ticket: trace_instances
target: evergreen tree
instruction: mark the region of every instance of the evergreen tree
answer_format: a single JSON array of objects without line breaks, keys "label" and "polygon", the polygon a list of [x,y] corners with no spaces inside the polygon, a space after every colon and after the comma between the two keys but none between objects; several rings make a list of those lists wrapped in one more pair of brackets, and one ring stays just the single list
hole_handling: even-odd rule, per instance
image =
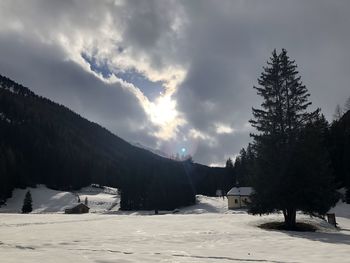
[{"label": "evergreen tree", "polygon": [[88,203],[88,199],[89,198],[85,197],[84,203],[87,207]]},{"label": "evergreen tree", "polygon": [[22,213],[28,213],[32,212],[32,199],[30,191],[28,190],[26,193],[23,203],[22,209]]},{"label": "evergreen tree", "polygon": [[344,114],[340,120],[333,121],[330,129],[329,140],[328,144],[331,155],[332,161],[332,166],[334,170],[337,182],[340,187],[345,187],[350,188],[350,110]]},{"label": "evergreen tree", "polygon": [[322,215],[326,214],[330,207],[335,205],[340,196],[336,190],[334,182],[334,174],[332,169],[330,155],[326,143],[326,139],[328,136],[328,124],[323,115],[322,115],[307,124],[305,128],[301,131],[298,137],[298,140],[293,148],[291,157],[289,173],[288,177],[292,178],[291,183],[294,192],[292,197],[296,200],[290,200],[298,209],[306,213]]},{"label": "evergreen tree", "polygon": [[271,58],[258,81],[260,87],[254,87],[263,99],[260,110],[253,108],[253,119],[249,120],[259,133],[250,135],[254,138],[255,162],[255,170],[252,176],[252,185],[254,189],[250,211],[253,215],[283,211],[286,227],[290,229],[295,228],[296,220],[296,211],[301,210],[310,214],[317,213],[324,214],[334,204],[336,197],[335,190],[332,186],[332,180],[329,168],[329,157],[322,138],[323,134],[316,134],[312,137],[311,132],[321,133],[318,129],[321,123],[318,109],[309,113],[307,109],[311,103],[308,99],[310,95],[300,79],[295,61],[290,60],[285,49],[279,54],[274,50]]},{"label": "evergreen tree", "polygon": [[252,144],[249,143],[247,149],[241,148],[240,152],[235,161],[234,167],[235,175],[235,185],[238,186],[250,186],[251,184],[250,180],[251,180],[252,173],[254,168],[254,162],[255,156],[254,158],[253,148]]},{"label": "evergreen tree", "polygon": [[223,193],[223,196],[227,194],[226,193],[229,189],[235,185],[236,178],[234,166],[233,162],[231,158],[230,158],[226,160],[225,171],[226,169],[225,177],[221,186],[221,189]]},{"label": "evergreen tree", "polygon": [[229,158],[226,162],[225,168],[226,167],[228,169],[233,169],[233,163],[231,158]]}]

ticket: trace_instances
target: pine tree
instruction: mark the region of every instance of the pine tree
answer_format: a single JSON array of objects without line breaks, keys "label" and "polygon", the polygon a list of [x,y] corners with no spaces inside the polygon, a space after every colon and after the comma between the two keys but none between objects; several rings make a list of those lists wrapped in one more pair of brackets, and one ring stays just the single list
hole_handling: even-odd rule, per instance
[{"label": "pine tree", "polygon": [[229,158],[226,162],[226,166],[224,166],[228,169],[232,169],[233,167],[233,163],[231,158]]},{"label": "pine tree", "polygon": [[85,197],[84,203],[87,207],[88,203],[88,199],[89,198]]},{"label": "pine tree", "polygon": [[228,158],[226,162],[225,169],[225,174],[223,182],[221,186],[221,189],[223,193],[223,197],[228,190],[232,188],[231,187],[235,185],[236,178],[234,166],[233,162],[231,158]]},{"label": "pine tree", "polygon": [[251,181],[252,173],[254,169],[255,156],[254,153],[253,146],[250,142],[245,150],[245,148],[241,148],[240,152],[235,161],[234,167],[235,177],[235,185],[238,186],[249,186],[251,185]]},{"label": "pine tree", "polygon": [[[282,211],[285,219],[285,226],[290,229],[296,228],[296,211],[300,210],[310,213],[324,213],[334,204],[335,196],[331,183],[329,167],[329,155],[323,154],[326,150],[322,143],[322,135],[309,136],[308,129],[317,133],[317,129],[311,129],[320,118],[318,109],[312,112],[306,111],[311,104],[308,100],[310,95],[307,89],[302,83],[295,62],[288,57],[286,49],[279,54],[274,50],[271,58],[258,81],[260,87],[254,87],[263,99],[260,110],[253,108],[253,119],[249,121],[257,130],[259,134],[250,134],[254,139],[255,163],[255,170],[252,176],[252,185],[254,189],[250,211],[254,214],[261,214]],[[320,196],[316,192],[325,194],[319,201],[315,198]],[[311,172],[307,167],[314,167]]]},{"label": "pine tree", "polygon": [[32,199],[30,191],[28,190],[26,193],[23,203],[22,209],[22,213],[28,213],[32,212]]},{"label": "pine tree", "polygon": [[243,148],[242,148],[239,153],[239,156],[236,158],[234,168],[235,166],[235,184],[237,187],[241,186],[245,186],[246,182],[247,170],[247,165],[246,167],[247,161],[247,154],[245,149]]}]

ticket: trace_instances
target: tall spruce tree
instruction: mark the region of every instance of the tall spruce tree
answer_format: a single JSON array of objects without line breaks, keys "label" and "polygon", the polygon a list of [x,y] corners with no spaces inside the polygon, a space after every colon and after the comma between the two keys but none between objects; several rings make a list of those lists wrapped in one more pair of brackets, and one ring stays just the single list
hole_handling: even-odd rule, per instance
[{"label": "tall spruce tree", "polygon": [[239,153],[239,154],[236,159],[234,164],[235,176],[235,184],[237,187],[240,186],[250,186],[251,169],[252,170],[254,165],[254,163],[253,165],[254,159],[252,150],[252,146],[250,143],[247,148],[248,149],[242,148]]},{"label": "tall spruce tree", "polygon": [[[307,89],[302,83],[295,62],[288,57],[286,49],[282,49],[280,55],[274,50],[271,57],[258,80],[259,87],[254,87],[263,99],[260,109],[253,108],[253,119],[249,122],[257,129],[258,133],[250,135],[254,138],[255,162],[254,174],[251,179],[254,190],[250,211],[254,214],[261,214],[282,211],[284,216],[286,228],[293,229],[296,225],[296,211],[301,210],[310,214],[317,213],[324,214],[335,202],[336,197],[335,190],[332,186],[331,173],[329,169],[329,157],[322,141],[322,134],[315,134],[313,139],[308,131],[319,132],[316,128],[310,128],[316,126],[320,118],[319,109],[312,112],[306,111],[311,104],[308,100],[310,95]],[[325,195],[319,200],[321,194]]]},{"label": "tall spruce tree", "polygon": [[26,193],[23,203],[22,209],[22,213],[28,213],[32,212],[32,199],[30,191],[28,190]]},{"label": "tall spruce tree", "polygon": [[236,175],[233,162],[231,158],[228,158],[226,162],[225,169],[226,171],[224,180],[223,184],[221,186],[221,190],[225,192],[230,188],[235,185],[236,179]]}]

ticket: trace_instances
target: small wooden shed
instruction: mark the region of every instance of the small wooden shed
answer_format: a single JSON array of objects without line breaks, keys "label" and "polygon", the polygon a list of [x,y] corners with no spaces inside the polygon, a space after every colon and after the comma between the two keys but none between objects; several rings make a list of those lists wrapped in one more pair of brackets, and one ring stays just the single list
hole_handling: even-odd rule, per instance
[{"label": "small wooden shed", "polygon": [[246,207],[247,205],[250,201],[250,196],[253,191],[254,190],[250,187],[234,187],[227,193],[228,203],[228,207],[229,209],[242,208]]},{"label": "small wooden shed", "polygon": [[75,206],[70,208],[65,209],[65,214],[76,214],[89,213],[89,209],[90,209],[89,207],[82,203],[80,203]]}]

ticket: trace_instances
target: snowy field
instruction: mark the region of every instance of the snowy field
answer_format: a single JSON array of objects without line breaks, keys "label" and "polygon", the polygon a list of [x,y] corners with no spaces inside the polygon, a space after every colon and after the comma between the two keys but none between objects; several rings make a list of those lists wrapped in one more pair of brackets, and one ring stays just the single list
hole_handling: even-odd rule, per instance
[{"label": "snowy field", "polygon": [[27,191],[30,190],[33,202],[33,213],[49,213],[64,212],[65,209],[73,206],[78,203],[78,196],[81,202],[84,202],[86,197],[87,198],[91,213],[101,213],[111,211],[117,211],[119,208],[119,197],[117,191],[117,189],[109,187],[97,188],[92,186],[83,188],[78,191],[70,192],[58,191],[50,189],[42,185],[38,185],[36,188],[18,189],[14,190],[12,198],[8,199],[5,206],[0,207],[0,213],[20,213],[23,203],[24,197]]},{"label": "snowy field", "polygon": [[[149,211],[130,213],[113,211],[80,215],[67,215],[60,213],[43,213],[24,215],[5,213],[0,213],[0,262],[12,263],[27,262],[33,263],[42,262],[92,262],[101,263],[124,262],[286,262],[350,262],[350,205],[340,204],[335,210],[340,229],[336,230],[320,219],[311,219],[306,216],[298,215],[298,221],[312,222],[318,226],[319,230],[314,233],[309,233],[263,230],[257,227],[260,223],[283,219],[278,215],[260,217],[248,215],[243,211],[227,211],[227,199],[199,196],[197,205],[179,210],[177,214],[163,212],[161,215],[152,215]],[[91,191],[86,189],[80,193],[91,195]],[[101,195],[100,204],[105,203]],[[106,199],[111,201],[110,196]],[[4,212],[2,207],[0,211]]]}]

